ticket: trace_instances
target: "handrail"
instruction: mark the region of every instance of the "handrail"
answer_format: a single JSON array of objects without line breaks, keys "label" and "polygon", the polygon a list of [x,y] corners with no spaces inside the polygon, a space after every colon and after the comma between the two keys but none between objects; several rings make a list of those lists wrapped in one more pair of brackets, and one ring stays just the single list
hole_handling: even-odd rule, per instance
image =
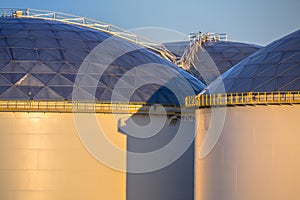
[{"label": "handrail", "polygon": [[[161,114],[165,113],[168,115],[193,115],[193,112],[190,110],[184,109],[179,106],[173,105],[163,105],[157,107],[155,104],[151,104],[140,102],[103,102],[97,101],[93,102],[83,101],[70,101],[58,100],[59,101],[50,100],[52,101],[46,100],[0,100],[0,112],[47,112],[76,113],[105,113],[109,114],[113,113],[120,114],[148,114],[151,108],[151,114]],[[164,108],[162,110],[161,106]]]},{"label": "handrail", "polygon": [[185,105],[187,108],[198,107],[203,108],[203,107],[226,106],[235,106],[258,105],[267,105],[296,104],[300,104],[300,91],[276,91],[272,92],[256,92],[236,93],[214,94],[205,94],[194,96],[187,96],[185,99]]},{"label": "handrail", "polygon": [[226,33],[217,33],[209,32],[205,33],[199,32],[197,33],[191,33],[189,34],[189,38],[190,42],[194,43],[198,42],[202,43],[200,42],[215,41],[227,41],[228,39],[228,34]]},{"label": "handrail", "polygon": [[185,70],[189,71],[191,67],[197,68],[197,66],[195,66],[194,59],[195,61],[195,56],[199,50],[199,49],[204,43],[209,42],[227,41],[228,37],[227,33],[210,33],[212,32],[205,33],[199,32],[197,33],[190,33],[189,38],[190,42],[188,46],[184,49],[183,55],[179,58],[177,58],[176,64]]},{"label": "handrail", "polygon": [[108,33],[112,35],[126,40],[137,44],[154,51],[160,53],[160,55],[166,59],[171,62],[175,61],[176,56],[172,54],[169,50],[162,45],[154,42],[146,38],[126,31],[116,26],[109,24],[96,20],[80,16],[73,15],[59,12],[45,10],[29,9],[31,8],[26,9],[4,8],[0,8],[0,15],[3,17],[29,18],[57,21],[64,23],[70,24],[77,25]]}]

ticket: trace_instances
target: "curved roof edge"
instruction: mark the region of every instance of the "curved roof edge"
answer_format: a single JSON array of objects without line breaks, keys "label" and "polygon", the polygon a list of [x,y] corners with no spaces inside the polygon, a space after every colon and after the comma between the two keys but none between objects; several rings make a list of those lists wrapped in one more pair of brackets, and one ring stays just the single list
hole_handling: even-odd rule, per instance
[{"label": "curved roof edge", "polygon": [[102,22],[98,20],[93,19],[80,16],[73,15],[60,12],[44,10],[33,9],[29,8],[25,9],[11,8],[0,8],[0,15],[3,17],[29,18],[51,20],[69,24],[77,25],[108,33],[114,36],[121,38],[157,52],[163,57],[169,61],[173,62],[175,56],[166,48],[162,45],[154,42],[149,39],[136,34],[131,33],[114,25]]},{"label": "curved roof edge", "polygon": [[271,92],[300,91],[300,29],[296,31],[276,40],[248,57],[235,65],[216,80],[207,86],[205,94],[214,93],[220,93],[222,85],[224,85],[224,92],[229,93],[258,92]]}]

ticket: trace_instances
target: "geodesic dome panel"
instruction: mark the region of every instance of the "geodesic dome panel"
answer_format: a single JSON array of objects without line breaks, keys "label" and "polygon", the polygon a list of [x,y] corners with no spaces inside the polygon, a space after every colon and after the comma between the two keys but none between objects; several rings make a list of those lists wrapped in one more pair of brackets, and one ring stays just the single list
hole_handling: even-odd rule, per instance
[{"label": "geodesic dome panel", "polygon": [[[162,72],[166,80],[173,78],[178,74],[184,78],[179,78],[173,83],[184,91],[187,83],[192,87],[195,92],[200,92],[204,87],[203,83],[171,63],[158,56],[154,53],[140,47],[117,58],[107,68],[99,80],[96,73],[80,74],[79,69],[85,59],[94,48],[101,43],[112,36],[108,33],[85,27],[49,20],[6,17],[0,17],[0,99],[71,100],[74,87],[83,91],[83,94],[95,96],[95,100],[106,101],[110,101],[115,86],[124,74],[130,71],[131,82],[124,84],[123,92],[131,89],[135,89],[130,100],[134,102],[168,103],[171,104],[178,103],[174,98],[174,94],[169,90],[164,89],[162,85],[155,84],[155,70],[146,74],[140,74],[134,73],[134,68],[140,65],[153,63],[161,65],[160,76]],[[122,48],[137,46],[137,45],[122,39],[118,38],[119,45],[116,45],[107,50],[112,56]],[[84,76],[86,80],[91,80],[79,85],[74,84],[77,77]],[[140,88],[136,88],[134,81],[143,81],[146,85]],[[151,78],[153,84],[147,84],[147,80]],[[186,94],[183,92],[180,98],[184,98]],[[97,82],[96,86],[90,84]],[[92,65],[102,63],[91,63]]]},{"label": "geodesic dome panel", "polygon": [[221,75],[234,65],[242,60],[246,58],[261,48],[260,46],[252,44],[249,44],[237,42],[224,41],[221,41],[217,42],[205,42],[203,46],[212,58],[219,70]]},{"label": "geodesic dome panel", "polygon": [[225,73],[217,80],[208,86],[207,89],[211,92],[215,91],[220,85],[222,80],[224,83],[226,93],[235,92],[261,92],[284,91],[300,91],[300,29],[280,39],[273,42],[250,56],[233,67]]},{"label": "geodesic dome panel", "polygon": [[[192,66],[190,66],[189,72],[200,80],[205,83],[205,78],[203,78],[203,74],[209,73],[212,70],[214,70],[210,73],[222,74],[233,66],[242,60],[246,58],[261,48],[260,46],[256,45],[237,42],[227,41],[208,41],[202,43],[202,47],[208,54],[211,58],[217,68],[218,72],[214,72],[215,69],[204,69],[199,66],[198,70]],[[189,42],[175,42],[171,43],[165,43],[164,45],[174,54],[179,57],[183,55],[186,50],[190,49],[190,45]],[[203,56],[199,55],[195,54],[194,57],[203,58]],[[207,61],[205,60],[199,62],[204,63]],[[202,51],[198,51],[201,55]]]}]

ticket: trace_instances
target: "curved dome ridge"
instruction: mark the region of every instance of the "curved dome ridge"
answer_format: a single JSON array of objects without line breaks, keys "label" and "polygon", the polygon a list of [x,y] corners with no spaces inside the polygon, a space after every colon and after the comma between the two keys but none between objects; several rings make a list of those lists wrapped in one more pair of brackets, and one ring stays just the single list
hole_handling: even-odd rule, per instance
[{"label": "curved dome ridge", "polygon": [[[108,33],[86,27],[55,21],[40,19],[9,17],[0,17],[0,99],[50,100],[72,100],[72,92],[77,75],[82,76],[77,74],[81,65],[92,50],[101,43],[112,36]],[[183,99],[186,94],[185,89],[188,85],[197,93],[204,89],[204,84],[180,68],[147,49],[141,49],[138,45],[135,51],[131,51],[119,57],[106,69],[97,86],[88,85],[88,83],[83,83],[80,89],[86,93],[93,96],[91,87],[96,87],[95,100],[104,101],[111,101],[112,93],[117,82],[129,71],[140,65],[149,64],[159,64],[161,67],[160,72],[153,70],[147,74],[131,73],[131,77],[125,85],[124,91],[130,92],[135,86],[135,80],[142,82],[143,86],[135,89],[131,97],[130,101],[135,102],[140,102],[170,104],[179,104],[171,90],[166,89],[163,85],[155,84],[158,73],[167,80],[173,77],[178,77],[172,80],[172,84],[177,85],[180,91],[184,91],[178,97]],[[137,45],[121,38],[116,38],[120,45],[111,46],[108,50],[112,55],[123,48]],[[87,74],[90,82],[95,83],[96,74]],[[95,66],[102,64],[100,63],[90,63]],[[183,78],[178,78],[179,74]],[[151,79],[151,83],[146,82]]]}]

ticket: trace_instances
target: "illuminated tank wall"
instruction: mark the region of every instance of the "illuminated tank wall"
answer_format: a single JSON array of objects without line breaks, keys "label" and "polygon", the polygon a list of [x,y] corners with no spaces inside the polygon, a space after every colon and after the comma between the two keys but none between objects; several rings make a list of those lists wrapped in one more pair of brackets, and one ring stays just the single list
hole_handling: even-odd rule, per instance
[{"label": "illuminated tank wall", "polygon": [[300,112],[300,105],[286,106],[263,106],[231,107],[227,108],[225,124],[220,137],[217,143],[213,149],[205,158],[201,159],[199,153],[203,143],[203,139],[209,126],[211,112],[210,109],[201,109],[196,111],[197,125],[196,131],[197,135],[195,149],[195,199],[199,200],[234,199],[262,199],[287,199],[294,200],[299,199],[300,195],[299,189],[300,173],[299,169],[300,163],[300,138],[298,128]]},{"label": "illuminated tank wall", "polygon": [[[5,190],[11,198],[6,199],[56,199],[60,200],[71,199],[125,199],[126,193],[126,173],[117,171],[104,165],[91,156],[84,147],[80,140],[75,126],[73,117],[71,113],[38,113],[16,112],[0,112],[1,136],[1,146],[5,153],[5,157],[1,157],[1,172],[6,177]],[[110,130],[106,132],[116,145],[123,149],[126,149],[126,139],[125,135],[118,133],[117,127],[112,115],[102,114],[97,114],[98,120],[105,120],[105,129]],[[126,155],[124,152],[124,157],[119,160],[120,164],[126,165]]]}]

